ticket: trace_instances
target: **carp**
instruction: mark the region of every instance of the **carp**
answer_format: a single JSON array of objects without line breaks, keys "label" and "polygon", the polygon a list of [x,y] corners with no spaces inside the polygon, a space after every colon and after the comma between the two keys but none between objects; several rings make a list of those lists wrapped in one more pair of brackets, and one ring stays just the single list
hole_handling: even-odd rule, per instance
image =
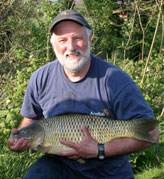
[{"label": "carp", "polygon": [[99,142],[97,143],[104,143],[112,140],[118,138],[127,137],[149,142],[156,143],[153,138],[149,135],[149,131],[150,131],[157,127],[159,121],[152,119],[143,119],[121,120],[114,120],[107,117],[96,116],[92,115],[74,114],[67,114],[65,115],[61,115],[53,117],[53,118],[37,120],[28,126],[23,128],[19,130],[17,134],[11,134],[10,138],[17,140],[20,138],[26,139],[31,146],[31,148],[40,152],[51,154],[56,154],[62,151],[69,150],[70,148],[60,143],[60,140],[73,141],[71,142],[79,143],[83,140],[82,125],[86,125],[91,136]]}]

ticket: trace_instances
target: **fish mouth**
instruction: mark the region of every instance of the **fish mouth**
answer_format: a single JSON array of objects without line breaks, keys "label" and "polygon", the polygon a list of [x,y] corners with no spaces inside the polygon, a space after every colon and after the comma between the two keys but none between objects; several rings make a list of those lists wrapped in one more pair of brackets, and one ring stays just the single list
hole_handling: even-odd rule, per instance
[{"label": "fish mouth", "polygon": [[21,136],[18,134],[12,134],[11,133],[10,138],[16,140],[14,141],[18,141],[21,137],[22,138],[26,140],[30,140],[34,138],[30,136]]}]

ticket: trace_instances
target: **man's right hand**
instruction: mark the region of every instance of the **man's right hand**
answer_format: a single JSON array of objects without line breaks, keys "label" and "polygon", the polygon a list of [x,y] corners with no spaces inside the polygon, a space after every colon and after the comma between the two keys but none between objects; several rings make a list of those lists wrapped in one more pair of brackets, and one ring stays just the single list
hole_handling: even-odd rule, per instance
[{"label": "man's right hand", "polygon": [[[10,138],[8,140],[8,146],[10,150],[17,152],[22,152],[26,150],[26,149],[30,147],[30,146],[27,141],[28,140],[26,140],[22,138],[18,140],[17,140]],[[14,128],[15,129],[12,129],[11,133],[13,134],[17,134],[18,132],[18,130]]]}]

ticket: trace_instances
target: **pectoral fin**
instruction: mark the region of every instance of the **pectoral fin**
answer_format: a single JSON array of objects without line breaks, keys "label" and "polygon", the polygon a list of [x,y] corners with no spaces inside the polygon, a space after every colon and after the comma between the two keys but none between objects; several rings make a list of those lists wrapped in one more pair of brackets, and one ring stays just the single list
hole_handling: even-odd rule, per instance
[{"label": "pectoral fin", "polygon": [[44,153],[48,153],[48,151],[49,151],[51,147],[49,146],[46,147],[41,145],[38,145],[37,147],[37,151]]},{"label": "pectoral fin", "polygon": [[77,161],[81,164],[85,164],[86,161],[83,159],[78,159]]}]

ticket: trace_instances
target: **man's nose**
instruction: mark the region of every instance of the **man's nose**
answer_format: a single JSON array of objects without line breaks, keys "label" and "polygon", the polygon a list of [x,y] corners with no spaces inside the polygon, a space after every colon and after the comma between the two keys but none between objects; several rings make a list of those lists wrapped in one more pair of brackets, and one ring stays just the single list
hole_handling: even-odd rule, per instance
[{"label": "man's nose", "polygon": [[71,39],[68,41],[67,48],[69,51],[74,51],[76,47],[75,41],[72,39]]}]

